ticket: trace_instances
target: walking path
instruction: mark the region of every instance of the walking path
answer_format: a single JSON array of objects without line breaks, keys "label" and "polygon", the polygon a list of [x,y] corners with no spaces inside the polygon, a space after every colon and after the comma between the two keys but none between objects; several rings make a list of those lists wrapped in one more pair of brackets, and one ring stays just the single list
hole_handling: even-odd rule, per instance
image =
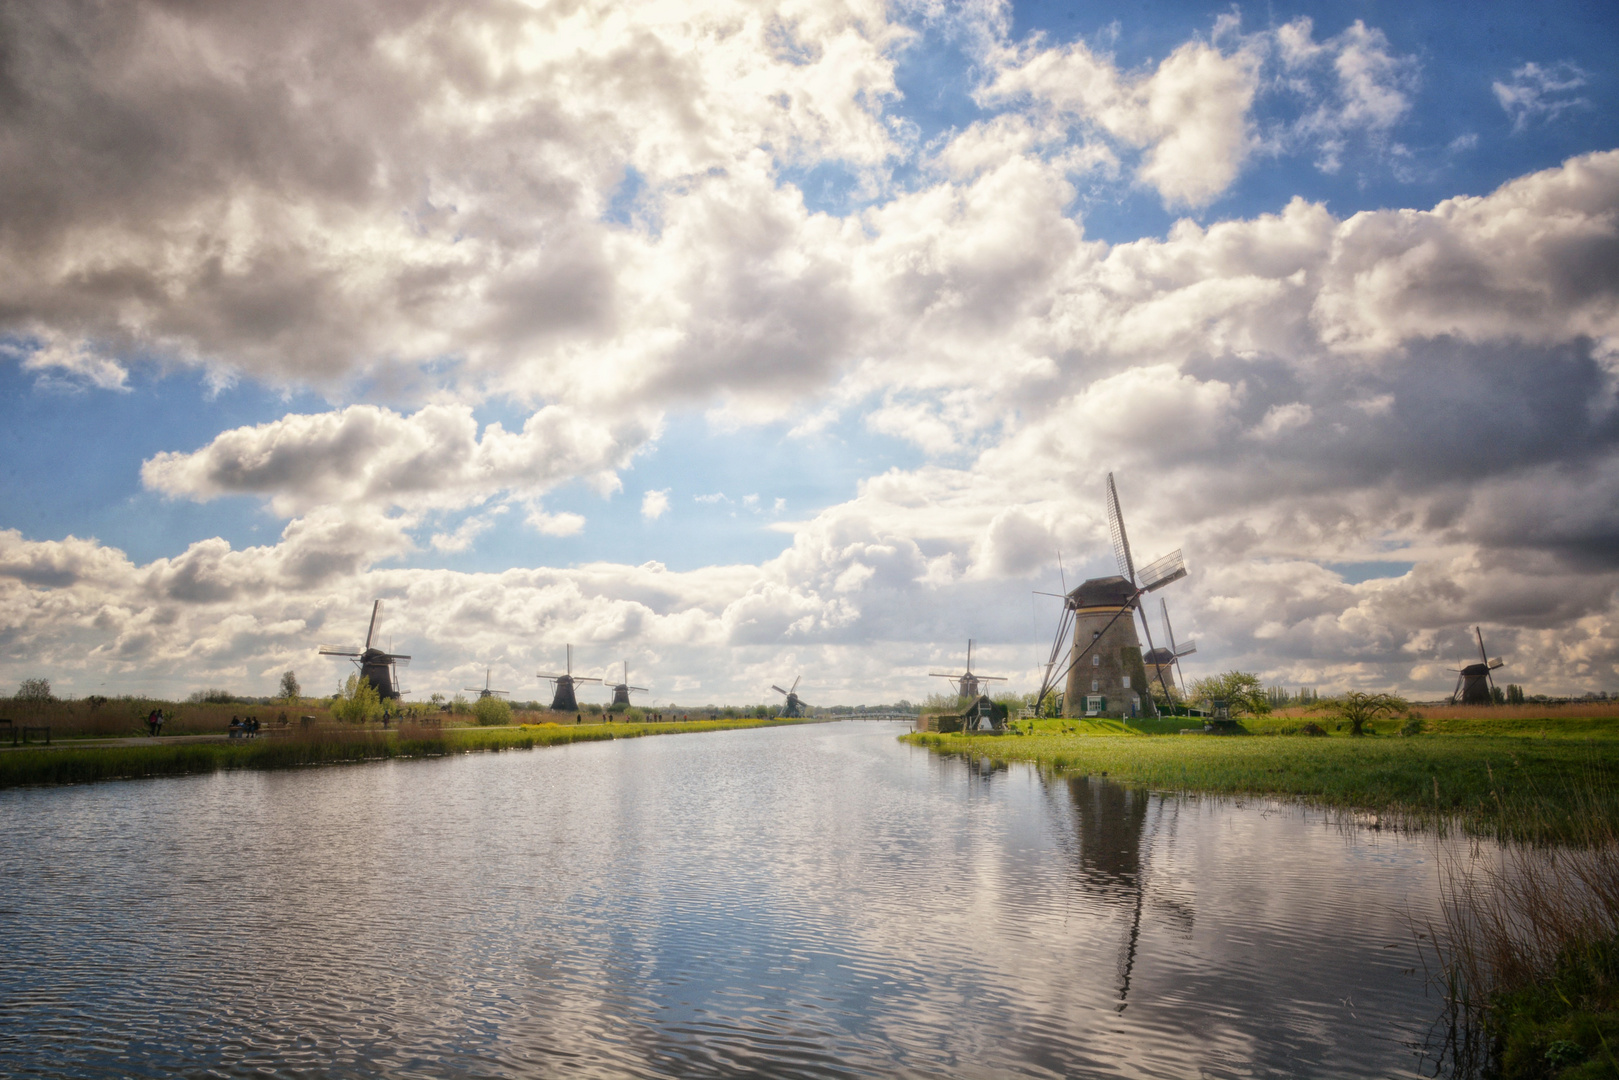
[{"label": "walking path", "polygon": [[163,745],[229,741],[229,734],[222,733],[179,736],[143,736],[85,739],[78,738],[53,740],[50,744],[35,742],[19,745],[0,745],[0,752],[18,750],[79,748],[86,747]]}]

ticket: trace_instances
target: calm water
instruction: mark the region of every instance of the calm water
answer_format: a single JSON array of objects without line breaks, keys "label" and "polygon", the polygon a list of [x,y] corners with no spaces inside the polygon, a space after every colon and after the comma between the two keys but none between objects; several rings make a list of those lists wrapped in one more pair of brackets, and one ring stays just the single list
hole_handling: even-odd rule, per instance
[{"label": "calm water", "polygon": [[1301,810],[1149,797],[1103,781],[1044,780],[1031,768],[983,769],[895,743],[896,725],[848,724],[656,738],[450,759],[0,793],[0,1075],[633,1076],[1409,1076],[1437,1003],[1426,995],[1406,918],[1432,910],[1436,879],[1431,842],[1336,828]]}]

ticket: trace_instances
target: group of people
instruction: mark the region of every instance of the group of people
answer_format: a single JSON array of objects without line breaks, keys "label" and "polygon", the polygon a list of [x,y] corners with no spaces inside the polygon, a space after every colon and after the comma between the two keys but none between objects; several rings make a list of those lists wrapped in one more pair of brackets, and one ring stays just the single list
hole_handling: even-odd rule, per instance
[{"label": "group of people", "polygon": [[149,714],[145,721],[148,727],[150,735],[154,737],[160,734],[161,730],[166,718],[165,715],[161,709],[154,708]]},{"label": "group of people", "polygon": [[260,728],[260,721],[255,717],[240,717],[233,715],[231,719],[229,733],[231,738],[251,737],[256,735]]}]

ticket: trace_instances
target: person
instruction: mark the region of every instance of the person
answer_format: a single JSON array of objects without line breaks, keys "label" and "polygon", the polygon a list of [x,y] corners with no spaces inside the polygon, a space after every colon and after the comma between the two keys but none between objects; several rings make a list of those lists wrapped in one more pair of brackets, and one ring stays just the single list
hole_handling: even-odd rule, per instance
[{"label": "person", "polygon": [[160,736],[166,717],[162,709],[154,710],[155,720],[155,725],[153,733],[154,736]]},{"label": "person", "polygon": [[146,721],[149,731],[149,735],[155,737],[157,732],[158,724],[157,718],[158,714],[158,710],[154,708],[150,711]]}]

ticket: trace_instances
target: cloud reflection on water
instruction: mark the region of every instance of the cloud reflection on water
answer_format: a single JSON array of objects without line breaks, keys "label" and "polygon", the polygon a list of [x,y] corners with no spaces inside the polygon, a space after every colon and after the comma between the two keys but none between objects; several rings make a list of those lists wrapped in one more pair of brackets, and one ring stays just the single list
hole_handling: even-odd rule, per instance
[{"label": "cloud reflection on water", "polygon": [[328,1075],[671,1075],[1388,1076],[1414,1070],[1406,1042],[1420,1038],[1435,1005],[1402,969],[1414,961],[1403,914],[1431,906],[1435,875],[1425,842],[1335,828],[1300,810],[1152,796],[1096,778],[1052,778],[1031,768],[941,759],[895,742],[893,725],[846,724],[622,742],[444,760],[0,793],[0,815],[30,824],[0,856],[0,908],[18,911],[0,984],[0,1073],[96,1076],[307,1066]]}]

